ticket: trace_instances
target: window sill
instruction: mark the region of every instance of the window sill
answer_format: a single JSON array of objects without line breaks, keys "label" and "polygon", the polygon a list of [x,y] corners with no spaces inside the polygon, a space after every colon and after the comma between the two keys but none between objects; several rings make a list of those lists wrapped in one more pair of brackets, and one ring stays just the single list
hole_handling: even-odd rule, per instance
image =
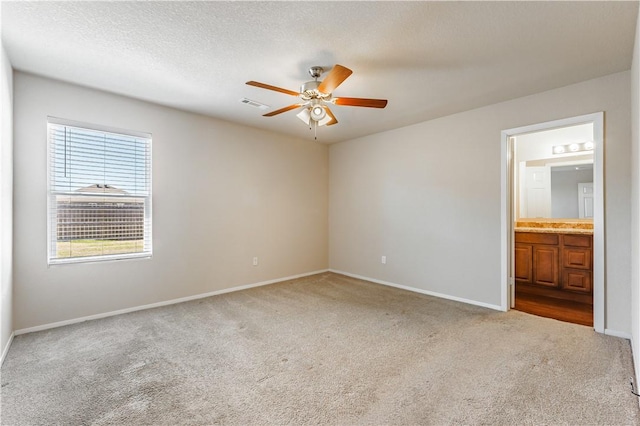
[{"label": "window sill", "polygon": [[97,256],[75,257],[71,258],[49,259],[48,266],[71,264],[106,262],[146,259],[152,259],[152,253],[145,252],[145,253],[124,254],[111,255]]}]

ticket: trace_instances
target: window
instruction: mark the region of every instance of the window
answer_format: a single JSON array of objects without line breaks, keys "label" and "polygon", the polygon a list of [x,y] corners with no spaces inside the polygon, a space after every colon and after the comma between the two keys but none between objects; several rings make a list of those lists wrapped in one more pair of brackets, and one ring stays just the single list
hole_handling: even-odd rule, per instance
[{"label": "window", "polygon": [[151,221],[151,135],[142,133],[114,131],[95,126],[48,118],[48,260],[49,264],[150,257],[152,253]]}]

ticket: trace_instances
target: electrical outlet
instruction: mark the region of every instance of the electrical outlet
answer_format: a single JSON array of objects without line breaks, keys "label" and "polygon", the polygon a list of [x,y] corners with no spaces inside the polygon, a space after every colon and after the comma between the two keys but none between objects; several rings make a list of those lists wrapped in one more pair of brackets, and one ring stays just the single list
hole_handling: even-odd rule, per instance
[{"label": "electrical outlet", "polygon": [[253,266],[258,266],[258,257],[253,257]]},{"label": "electrical outlet", "polygon": [[386,260],[387,260],[386,256],[382,256],[381,258],[381,262],[382,264],[386,264]]}]

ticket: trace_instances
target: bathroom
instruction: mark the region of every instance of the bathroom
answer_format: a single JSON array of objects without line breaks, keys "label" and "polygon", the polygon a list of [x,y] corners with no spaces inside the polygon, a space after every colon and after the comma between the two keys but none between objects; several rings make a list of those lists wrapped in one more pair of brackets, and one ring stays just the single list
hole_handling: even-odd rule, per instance
[{"label": "bathroom", "polygon": [[593,123],[587,123],[521,135],[515,138],[513,181],[514,241],[515,285],[515,309],[537,315],[593,327],[594,202],[594,158]]}]

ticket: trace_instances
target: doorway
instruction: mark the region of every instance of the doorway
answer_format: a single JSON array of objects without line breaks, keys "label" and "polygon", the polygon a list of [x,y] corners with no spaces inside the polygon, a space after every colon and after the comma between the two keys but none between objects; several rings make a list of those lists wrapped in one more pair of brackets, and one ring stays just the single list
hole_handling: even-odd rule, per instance
[{"label": "doorway", "polygon": [[[556,222],[553,217],[576,217],[575,222],[591,222],[587,219],[592,215],[593,233],[591,247],[593,263],[588,265],[592,272],[580,279],[579,269],[570,269],[565,273],[562,268],[563,256],[551,278],[557,277],[557,289],[567,288],[569,296],[578,294],[585,289],[567,287],[573,285],[581,285],[580,280],[589,285],[593,304],[593,328],[599,332],[604,332],[604,236],[603,131],[604,113],[592,114],[506,130],[502,131],[502,218],[502,306],[505,311],[515,307],[516,299],[516,283],[524,281],[522,262],[532,251],[552,259],[553,252],[579,253],[568,246],[563,248],[563,236],[550,238],[559,243],[558,249],[548,246],[537,246],[535,241],[523,246],[522,237],[536,237],[532,234],[518,233],[519,271],[516,271],[516,221],[529,217],[538,222]],[[556,175],[556,184],[563,181],[575,183],[575,189],[570,202],[561,198],[559,190],[551,194],[552,173]],[[578,242],[579,238],[567,237],[567,245]],[[583,197],[578,196],[578,182],[585,193]],[[588,183],[587,173],[592,173],[593,179]],[[551,288],[554,283],[547,283],[543,280],[537,284],[548,284]],[[545,146],[541,141],[545,136],[547,141]],[[585,301],[584,295],[575,298]],[[574,170],[577,178],[568,172]],[[526,175],[531,181],[526,185]],[[523,283],[519,289],[528,287]],[[559,137],[554,141],[551,135]],[[552,226],[535,224],[531,226]],[[565,136],[573,134],[575,138]],[[543,242],[550,245],[555,242]],[[565,142],[558,142],[563,137]]]}]

